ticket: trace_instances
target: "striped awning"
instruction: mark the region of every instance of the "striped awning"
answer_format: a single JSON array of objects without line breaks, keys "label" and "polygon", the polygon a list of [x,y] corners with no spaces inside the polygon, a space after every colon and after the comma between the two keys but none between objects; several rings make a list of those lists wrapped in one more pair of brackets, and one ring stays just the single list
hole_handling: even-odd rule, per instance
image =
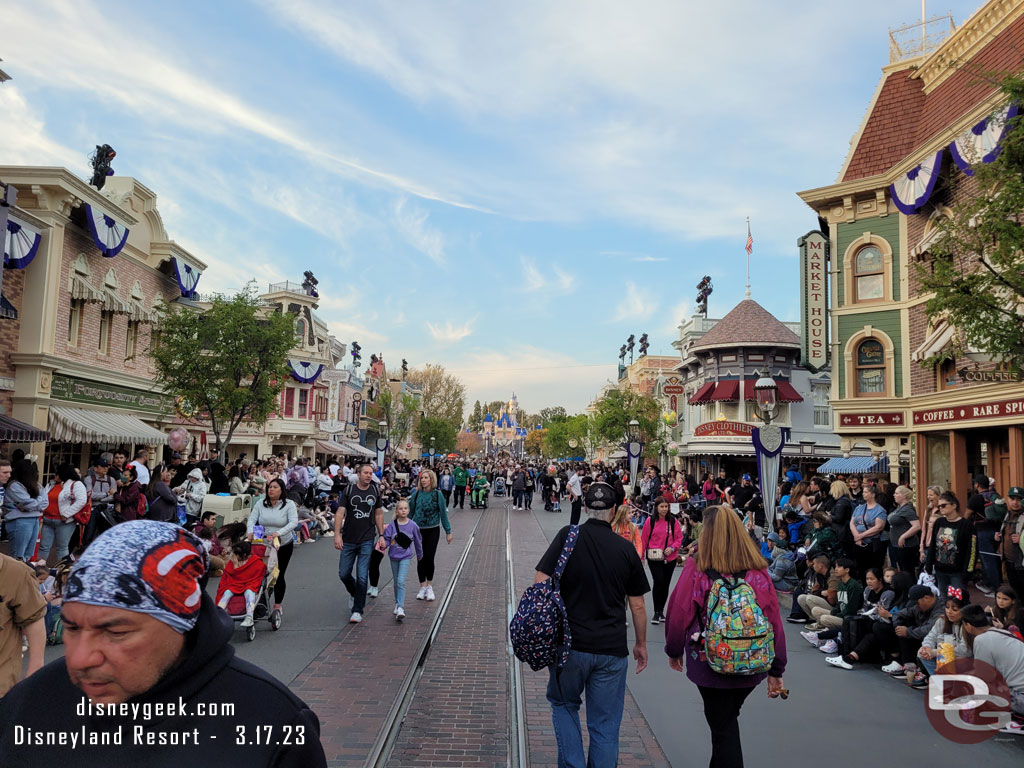
[{"label": "striped awning", "polygon": [[888,472],[889,464],[888,457],[876,459],[867,455],[866,457],[838,457],[830,459],[818,467],[817,472],[830,474],[839,473],[857,473]]},{"label": "striped awning", "polygon": [[59,406],[51,406],[49,410],[49,426],[52,439],[56,441],[99,443],[140,443],[148,445],[163,444],[167,443],[168,435],[148,425],[132,415],[102,410],[83,409]]},{"label": "striped awning", "polygon": [[341,441],[346,448],[344,452],[347,455],[355,455],[369,457],[375,457],[377,453],[357,443],[350,441]]},{"label": "striped awning", "polygon": [[7,442],[38,442],[49,441],[50,437],[48,432],[5,415],[0,415],[0,441]]},{"label": "striped awning", "polygon": [[331,454],[346,454],[350,452],[345,446],[337,442],[329,440],[318,440],[316,443],[316,452],[330,455]]}]

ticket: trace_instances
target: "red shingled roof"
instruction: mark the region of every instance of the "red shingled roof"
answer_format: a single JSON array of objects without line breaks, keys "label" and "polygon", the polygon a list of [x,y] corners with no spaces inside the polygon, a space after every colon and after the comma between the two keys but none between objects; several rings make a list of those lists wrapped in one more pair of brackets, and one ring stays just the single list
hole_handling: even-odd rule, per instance
[{"label": "red shingled roof", "polygon": [[745,299],[740,303],[693,345],[692,349],[697,350],[725,346],[769,346],[800,347],[800,338],[756,302],[751,299]]},{"label": "red shingled roof", "polygon": [[928,95],[924,94],[922,81],[914,76],[917,70],[907,69],[892,73],[886,79],[865,125],[843,178],[844,182],[884,173],[993,93],[994,88],[983,73],[994,72],[1017,72],[1024,68],[1024,17],[1020,17],[996,37],[978,53]]}]

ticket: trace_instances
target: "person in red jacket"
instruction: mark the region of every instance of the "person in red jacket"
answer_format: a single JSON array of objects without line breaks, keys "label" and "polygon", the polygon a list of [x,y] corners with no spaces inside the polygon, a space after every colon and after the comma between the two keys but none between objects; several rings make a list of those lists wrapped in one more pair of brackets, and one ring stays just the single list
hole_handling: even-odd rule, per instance
[{"label": "person in red jacket", "polygon": [[240,541],[232,546],[232,558],[226,565],[217,589],[216,600],[218,607],[226,610],[230,599],[235,595],[244,595],[246,607],[246,616],[240,624],[244,627],[252,626],[254,612],[257,600],[257,594],[261,588],[266,574],[266,566],[260,557],[252,555],[251,544],[246,541]]},{"label": "person in red jacket", "polygon": [[670,512],[670,502],[663,496],[658,496],[655,502],[655,512],[644,526],[641,539],[642,551],[652,577],[652,588],[653,612],[651,623],[658,624],[664,620],[664,610],[672,577],[682,543],[682,525]]},{"label": "person in red jacket", "polygon": [[[726,507],[712,506],[705,511],[696,554],[688,559],[668,605],[665,652],[670,658],[670,668],[682,672],[685,657],[686,675],[698,688],[704,703],[704,711],[712,736],[712,764],[740,768],[743,764],[738,719],[741,706],[748,695],[767,677],[769,697],[788,696],[782,684],[787,660],[784,627],[780,616],[777,596],[763,558],[734,511]],[[741,576],[753,590],[759,608],[774,630],[774,655],[769,672],[751,675],[733,675],[717,673],[708,664],[701,639],[709,591],[718,575]]]}]

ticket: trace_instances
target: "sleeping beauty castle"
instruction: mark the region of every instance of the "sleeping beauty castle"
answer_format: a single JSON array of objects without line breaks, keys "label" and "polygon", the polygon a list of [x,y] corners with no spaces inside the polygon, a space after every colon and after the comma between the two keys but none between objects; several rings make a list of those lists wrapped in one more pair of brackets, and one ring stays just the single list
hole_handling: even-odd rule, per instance
[{"label": "sleeping beauty castle", "polygon": [[526,429],[518,425],[517,416],[519,409],[517,397],[513,394],[511,398],[503,407],[497,417],[488,412],[483,419],[483,430],[481,434],[484,444],[484,450],[486,454],[494,454],[502,451],[506,451],[513,455],[521,455],[522,450],[526,435]]}]

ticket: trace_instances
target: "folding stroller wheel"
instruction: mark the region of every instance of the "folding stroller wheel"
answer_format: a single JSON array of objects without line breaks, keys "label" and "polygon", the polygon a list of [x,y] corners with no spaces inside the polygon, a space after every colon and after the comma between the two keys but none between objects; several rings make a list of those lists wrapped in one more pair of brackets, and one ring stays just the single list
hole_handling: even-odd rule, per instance
[{"label": "folding stroller wheel", "polygon": [[251,642],[255,639],[256,635],[256,630],[255,626],[250,626],[246,628],[246,634],[247,640]]},{"label": "folding stroller wheel", "polygon": [[275,631],[279,629],[282,623],[282,616],[281,612],[277,610],[273,610],[270,614],[269,621],[272,628]]}]

